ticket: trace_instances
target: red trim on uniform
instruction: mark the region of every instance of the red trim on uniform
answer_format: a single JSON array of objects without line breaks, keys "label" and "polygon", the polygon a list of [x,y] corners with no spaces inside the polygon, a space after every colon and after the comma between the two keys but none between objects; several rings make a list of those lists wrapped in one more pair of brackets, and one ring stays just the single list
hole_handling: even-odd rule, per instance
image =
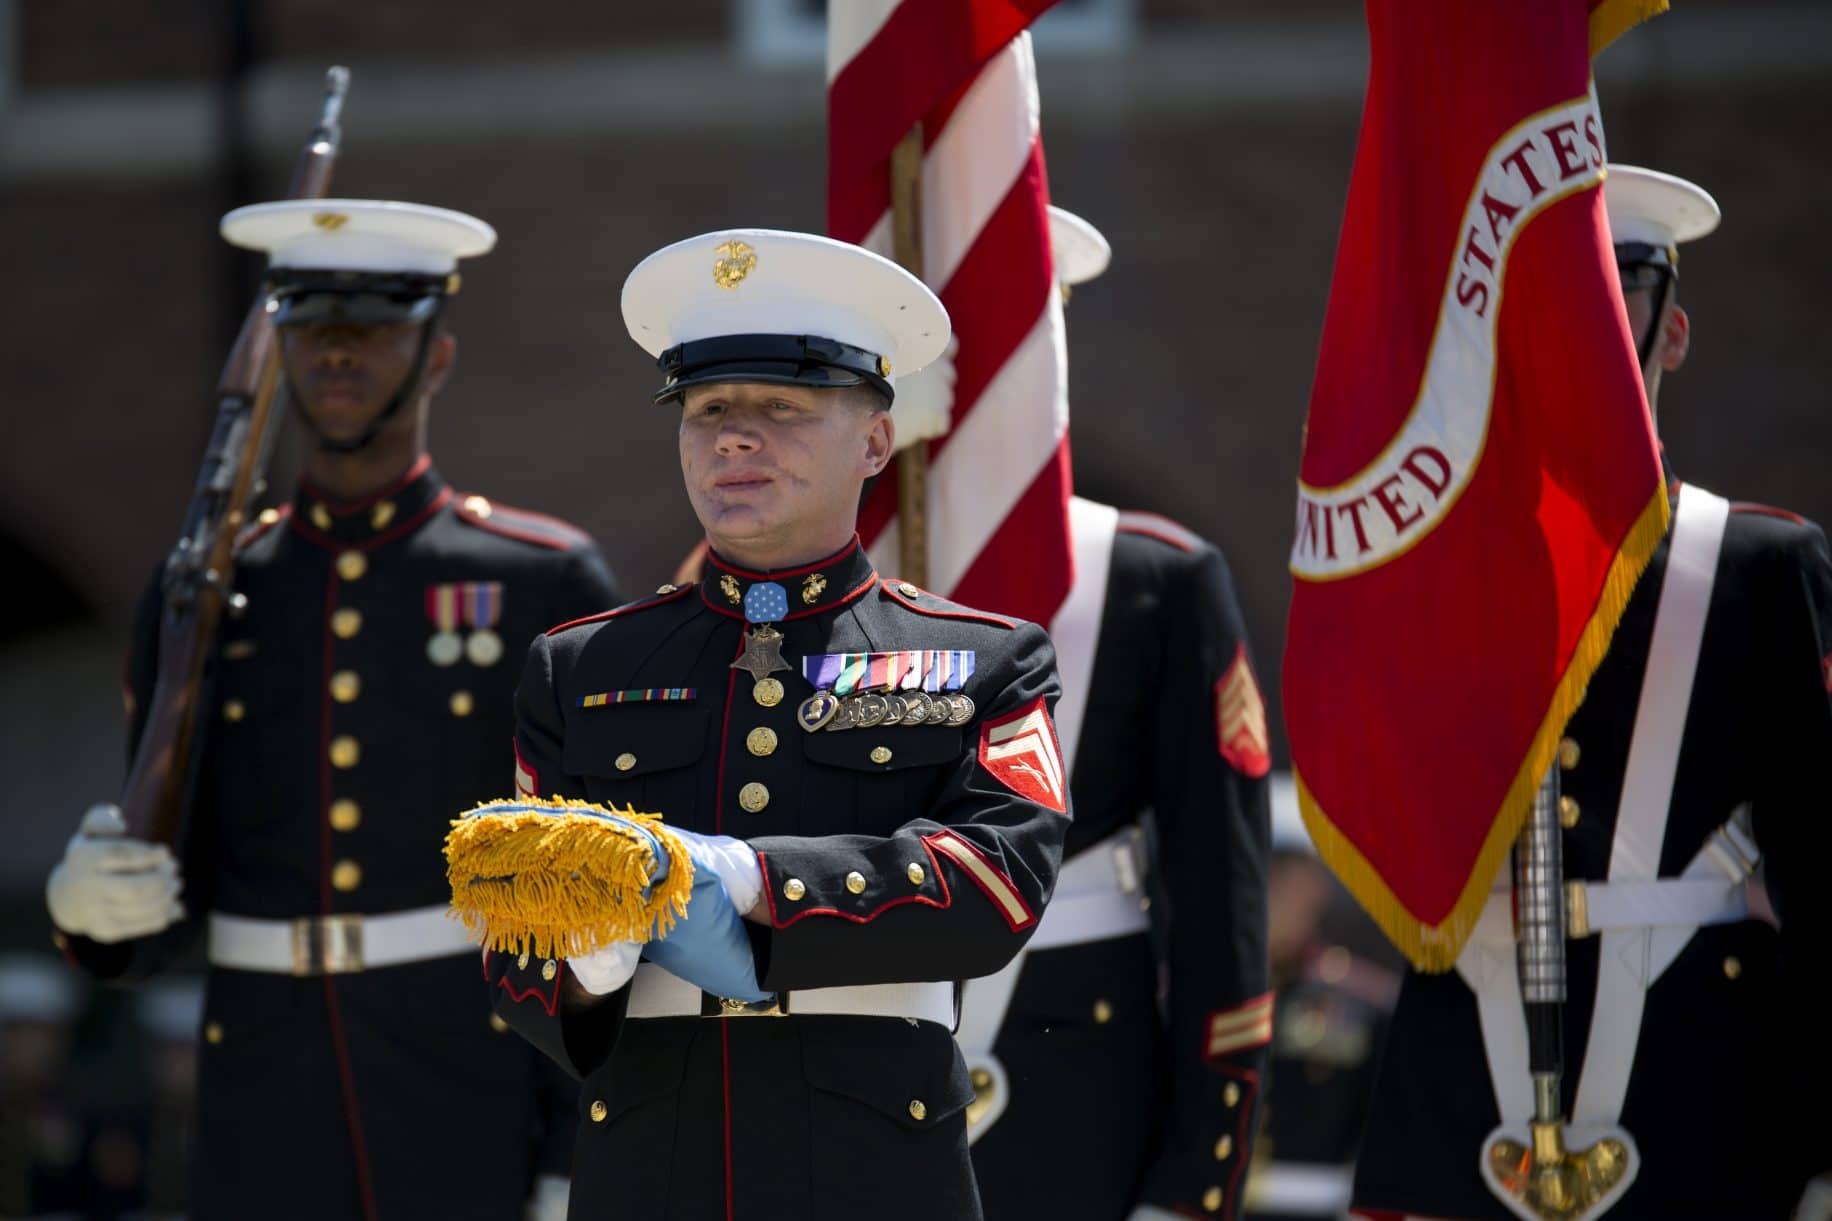
[{"label": "red trim on uniform", "polygon": [[1795,513],[1781,508],[1752,502],[1739,502],[1731,502],[1730,511],[1735,512],[1763,515],[1778,518],[1799,525],[1807,525],[1807,519]]},{"label": "red trim on uniform", "polygon": [[[538,799],[540,790],[540,786],[538,770],[528,764],[520,753],[518,740],[512,736],[512,746],[516,763],[516,769],[514,789],[525,796]],[[520,782],[524,772],[529,778],[529,788],[524,790]]]},{"label": "red trim on uniform", "polygon": [[654,595],[616,608],[564,622],[547,630],[544,636],[552,636],[574,627],[610,620],[628,613],[664,604],[678,599],[695,590],[695,585],[683,585],[665,594]]},{"label": "red trim on uniform", "polygon": [[1202,540],[1193,531],[1170,519],[1157,514],[1135,511],[1122,511],[1119,515],[1116,528],[1120,532],[1149,537],[1165,543],[1187,553],[1193,553],[1199,549]]},{"label": "red trim on uniform", "polygon": [[[476,514],[464,506],[464,501],[460,500],[456,513],[457,518],[467,524],[501,536],[558,551],[567,551],[587,538],[581,531],[560,519],[491,502],[492,514],[488,519]],[[548,536],[520,530],[496,520],[496,515],[503,512],[548,521],[575,537],[558,539]]]},{"label": "red trim on uniform", "polygon": [[340,551],[370,551],[413,532],[449,503],[455,494],[451,488],[445,487],[417,513],[387,531],[363,540],[348,542],[323,534],[295,515],[288,520],[294,531],[316,545]]},{"label": "red trim on uniform", "polygon": [[379,1215],[376,1203],[372,1176],[363,1133],[352,1064],[350,1060],[332,974],[326,973],[322,977],[326,995],[327,1010],[353,1148],[356,1172],[365,1221],[378,1221]]},{"label": "red trim on uniform", "polygon": [[949,610],[925,607],[899,593],[896,583],[884,582],[882,589],[884,594],[909,609],[925,616],[982,623],[1011,630],[1017,626],[1017,621],[1008,619],[985,612],[962,610]]},{"label": "red trim on uniform", "polygon": [[[944,849],[943,854],[983,891],[1014,933],[1036,924],[1037,916],[1009,876],[995,866],[976,846],[950,829],[923,838],[924,846],[934,852],[936,841],[947,841],[958,845],[984,869],[984,874],[965,863],[951,852]],[[1008,896],[1022,913],[1022,917],[1016,920],[995,888],[998,882],[1008,889]]]},{"label": "red trim on uniform", "polygon": [[951,893],[946,878],[927,839],[922,839],[922,843],[930,865],[929,874],[935,878],[943,896],[938,900],[920,892],[891,900],[863,915],[831,907],[808,908],[796,911],[785,920],[779,916],[776,907],[776,896],[769,880],[767,854],[761,851],[757,852],[759,867],[765,881],[764,894],[769,906],[771,926],[775,928],[787,928],[803,918],[815,915],[836,916],[857,924],[869,923],[883,912],[902,905],[915,902],[943,910],[951,905]]},{"label": "red trim on uniform", "polygon": [[[715,834],[722,833],[722,824],[725,795],[724,787],[728,739],[732,706],[735,696],[735,683],[738,669],[728,667],[728,688],[723,712],[720,736],[720,747],[716,775],[715,802]],[[744,634],[740,633],[738,650],[734,653],[734,661],[744,654]]]},{"label": "red trim on uniform", "polygon": [[[841,609],[870,590],[880,580],[875,570],[859,586],[832,602],[787,614],[779,622],[787,622]],[[736,609],[716,603],[707,591],[710,582],[703,581],[696,587],[700,590],[702,602],[710,609],[727,617],[740,620],[747,619],[741,609]]]},{"label": "red trim on uniform", "polygon": [[855,532],[850,543],[839,551],[828,557],[802,567],[769,573],[759,573],[737,567],[726,562],[708,547],[708,558],[713,568],[753,581],[777,581],[818,571],[832,566],[850,555],[860,547],[859,537]]},{"label": "red trim on uniform", "polygon": [[1214,1067],[1227,1076],[1239,1080],[1243,1086],[1243,1096],[1236,1110],[1237,1119],[1233,1135],[1234,1152],[1230,1160],[1233,1165],[1225,1191],[1225,1200],[1236,1206],[1228,1211],[1237,1217],[1243,1210],[1239,1206],[1242,1181],[1250,1161],[1248,1144],[1254,1103],[1257,1096],[1260,1079],[1259,1073],[1254,1070],[1216,1063]]},{"label": "red trim on uniform", "polygon": [[432,460],[429,453],[422,453],[403,475],[385,487],[358,500],[346,502],[338,501],[305,477],[300,478],[300,486],[313,494],[333,517],[344,517],[371,507],[383,499],[396,494],[423,476],[431,468]]},{"label": "red trim on uniform", "polygon": [[522,990],[517,989],[511,982],[507,973],[499,980],[499,987],[509,994],[513,1003],[518,1004],[530,998],[536,999],[550,1017],[557,1016],[557,1012],[565,963],[562,959],[558,963],[551,996],[544,994],[538,986]]},{"label": "red trim on uniform", "polygon": [[734,1221],[733,1160],[730,1053],[729,1042],[730,1022],[720,1022],[722,1066],[723,1135],[725,1196],[725,1209],[726,1221]]}]

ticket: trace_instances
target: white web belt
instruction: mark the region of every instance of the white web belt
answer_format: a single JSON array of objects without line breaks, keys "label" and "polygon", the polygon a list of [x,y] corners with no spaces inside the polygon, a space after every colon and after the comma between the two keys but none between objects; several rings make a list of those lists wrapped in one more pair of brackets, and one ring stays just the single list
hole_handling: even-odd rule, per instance
[{"label": "white web belt", "polygon": [[282,920],[254,918],[214,912],[208,916],[208,961],[218,968],[302,976],[341,974],[479,951],[464,926],[450,915],[449,905],[441,905],[374,915],[352,914],[315,915]]}]

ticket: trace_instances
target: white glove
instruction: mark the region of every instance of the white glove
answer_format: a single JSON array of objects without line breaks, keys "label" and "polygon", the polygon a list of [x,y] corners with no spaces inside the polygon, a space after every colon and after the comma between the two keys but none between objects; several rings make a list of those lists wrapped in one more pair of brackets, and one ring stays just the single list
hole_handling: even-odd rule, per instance
[{"label": "white glove", "polygon": [[107,944],[159,933],[186,916],[178,897],[183,884],[169,847],[128,837],[119,808],[108,803],[90,807],[47,882],[45,902],[56,927]]},{"label": "white glove", "polygon": [[763,887],[761,868],[755,851],[744,841],[725,835],[708,836],[678,828],[669,828],[686,843],[697,868],[711,867],[720,879],[740,917],[751,911],[761,898]]},{"label": "white glove", "polygon": [[543,1174],[536,1177],[533,1192],[528,1201],[525,1211],[525,1221],[566,1221],[569,1198],[570,1179],[555,1175]]},{"label": "white glove", "polygon": [[583,956],[570,958],[568,964],[574,977],[587,992],[599,996],[608,995],[627,984],[636,969],[643,947],[639,942],[616,942]]}]

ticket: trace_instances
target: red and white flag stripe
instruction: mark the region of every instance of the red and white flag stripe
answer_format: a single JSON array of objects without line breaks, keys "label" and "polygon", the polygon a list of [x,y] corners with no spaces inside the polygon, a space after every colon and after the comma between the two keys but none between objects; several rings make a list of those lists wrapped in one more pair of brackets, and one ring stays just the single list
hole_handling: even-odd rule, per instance
[{"label": "red and white flag stripe", "polygon": [[[1048,0],[983,0],[943,4],[928,0],[865,0],[832,6],[829,39],[830,121],[829,226],[833,236],[890,254],[889,160],[892,149],[915,122],[923,122],[922,219],[923,273],[949,310],[957,340],[952,432],[930,443],[928,585],[969,604],[1047,624],[1066,594],[1074,571],[1067,528],[1070,488],[1064,332],[1048,237],[1048,188],[1039,128],[1035,65],[1025,28]],[[895,473],[883,478],[861,514],[860,532],[882,570],[898,565]]]}]

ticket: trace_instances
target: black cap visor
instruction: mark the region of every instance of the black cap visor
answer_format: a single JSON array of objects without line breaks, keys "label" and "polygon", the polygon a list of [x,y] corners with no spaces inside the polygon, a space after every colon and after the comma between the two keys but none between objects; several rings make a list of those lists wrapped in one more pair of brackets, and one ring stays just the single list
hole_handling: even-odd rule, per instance
[{"label": "black cap visor", "polygon": [[435,313],[453,277],[414,273],[272,270],[267,281],[278,302],[274,318],[276,326],[339,325],[369,326],[423,322]]},{"label": "black cap visor", "polygon": [[895,396],[888,378],[889,362],[869,351],[817,336],[737,335],[685,343],[666,350],[657,361],[668,379],[652,400],[662,404],[681,395],[687,388],[700,385],[745,383],[805,386],[820,389],[871,385],[889,403]]}]

